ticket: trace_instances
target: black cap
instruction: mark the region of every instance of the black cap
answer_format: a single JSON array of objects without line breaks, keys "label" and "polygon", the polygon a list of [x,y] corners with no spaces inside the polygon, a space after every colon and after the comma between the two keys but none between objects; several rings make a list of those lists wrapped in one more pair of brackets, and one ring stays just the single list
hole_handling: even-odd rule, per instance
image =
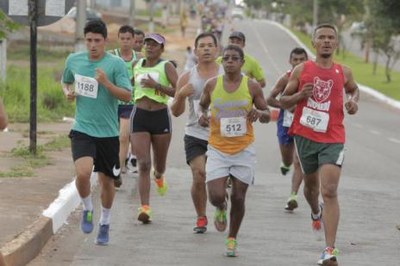
[{"label": "black cap", "polygon": [[229,36],[229,39],[234,38],[238,38],[242,40],[244,43],[245,41],[245,36],[242,32],[238,31],[236,31],[232,32]]}]

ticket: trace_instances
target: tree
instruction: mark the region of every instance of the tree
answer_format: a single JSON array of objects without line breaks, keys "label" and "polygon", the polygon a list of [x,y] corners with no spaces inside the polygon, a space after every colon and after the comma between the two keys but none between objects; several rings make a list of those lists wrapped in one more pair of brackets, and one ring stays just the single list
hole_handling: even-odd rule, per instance
[{"label": "tree", "polygon": [[18,24],[17,24],[12,21],[4,14],[2,10],[0,10],[0,40],[4,38],[5,38],[6,34],[18,28]]},{"label": "tree", "polygon": [[[391,83],[391,73],[394,65],[400,57],[400,46],[395,44],[398,39],[398,34],[400,34],[400,18],[397,16],[400,12],[400,3],[396,0],[369,0],[368,4],[371,11],[371,16],[366,20],[367,29],[367,33],[366,35],[367,41],[371,42],[372,48],[375,52],[384,54],[386,57],[385,69],[386,81]],[[376,61],[375,63],[374,70],[376,66]]]}]

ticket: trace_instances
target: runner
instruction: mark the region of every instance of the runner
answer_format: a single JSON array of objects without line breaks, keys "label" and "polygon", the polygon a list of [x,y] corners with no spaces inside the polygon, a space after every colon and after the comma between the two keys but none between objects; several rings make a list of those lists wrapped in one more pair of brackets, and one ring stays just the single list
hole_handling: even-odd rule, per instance
[{"label": "runner", "polygon": [[[149,223],[151,220],[151,210],[149,206],[150,194],[150,172],[156,184],[157,192],[162,196],[167,192],[168,186],[164,174],[166,167],[166,160],[172,132],[170,117],[167,104],[169,97],[173,97],[175,93],[175,89],[178,76],[175,67],[168,61],[160,59],[164,50],[165,40],[160,34],[152,33],[145,37],[145,57],[134,63],[135,105],[131,117],[131,124],[133,137],[131,140],[132,146],[135,147],[137,159],[139,167],[139,178],[138,182],[141,205],[138,211],[138,220],[144,223]],[[151,154],[150,155],[151,147],[153,151],[154,169],[152,169]]]},{"label": "runner", "polygon": [[193,202],[197,215],[196,225],[193,230],[197,233],[204,233],[207,229],[208,223],[206,213],[207,194],[205,182],[206,176],[205,171],[207,143],[209,132],[208,128],[202,127],[198,124],[199,114],[199,100],[204,87],[205,82],[209,79],[223,73],[223,69],[215,60],[218,50],[217,38],[211,33],[202,33],[196,37],[194,52],[198,59],[198,64],[180,76],[177,86],[177,91],[171,106],[172,114],[177,117],[181,115],[185,110],[185,102],[188,98],[189,110],[188,122],[186,123],[184,141],[185,145],[186,161],[190,166],[192,173],[192,178],[191,194]]},{"label": "runner", "polygon": [[197,59],[195,53],[190,46],[187,46],[185,55],[185,59],[184,72],[191,70],[196,64],[197,63]]},{"label": "runner", "polygon": [[272,89],[267,101],[269,105],[277,108],[281,108],[279,115],[277,122],[277,133],[282,160],[280,168],[282,174],[286,175],[289,170],[292,163],[294,164],[294,169],[292,177],[290,196],[285,207],[285,210],[292,211],[298,207],[297,198],[297,194],[303,178],[297,156],[294,152],[294,147],[293,138],[288,135],[288,130],[291,124],[293,116],[292,114],[293,110],[286,110],[282,109],[278,100],[276,99],[283,91],[288,82],[291,72],[295,66],[307,60],[307,52],[302,48],[294,48],[290,54],[289,62],[293,68],[286,72],[277,82]]},{"label": "runner", "polygon": [[[133,154],[132,158],[127,157],[129,150],[129,134],[130,136],[129,129],[130,115],[132,111],[134,103],[133,96],[134,98],[134,90],[132,90],[132,99],[127,103],[120,101],[118,108],[118,113],[120,130],[119,135],[120,146],[119,157],[121,169],[121,174],[128,172],[126,167],[128,159],[136,167],[136,158]],[[133,62],[142,57],[140,53],[137,52],[132,49],[134,40],[134,31],[132,27],[128,25],[124,25],[119,28],[118,34],[118,40],[120,48],[115,49],[108,51],[111,53],[123,59],[127,68],[130,80],[133,76],[133,67],[132,69]],[[122,180],[121,175],[116,179],[114,179],[114,183],[115,187],[119,188],[122,184]]]},{"label": "runner", "polygon": [[134,32],[134,39],[133,48],[135,51],[140,53],[143,52],[144,40],[145,35],[144,32],[138,29],[135,29]]},{"label": "runner", "polygon": [[[286,109],[296,105],[293,122],[288,133],[294,135],[295,144],[304,176],[304,194],[311,208],[312,227],[314,231],[321,232],[324,228],[326,247],[318,261],[319,265],[337,264],[338,251],[335,247],[335,242],[339,219],[339,207],[337,189],[339,182],[344,155],[345,132],[343,122],[344,115],[343,106],[344,99],[343,88],[346,94],[345,108],[350,115],[355,114],[358,109],[359,90],[353,78],[351,69],[333,62],[333,55],[338,43],[337,32],[335,27],[329,24],[323,24],[316,27],[313,33],[312,44],[316,51],[316,61],[308,61],[297,66],[293,71],[286,87],[280,100],[281,107]],[[319,202],[320,189],[323,200],[323,204]]]},{"label": "runner", "polygon": [[94,166],[94,171],[98,174],[101,193],[101,212],[98,235],[95,242],[100,245],[107,245],[109,241],[110,212],[115,194],[114,181],[120,173],[119,154],[118,123],[117,116],[118,100],[129,101],[131,97],[131,85],[126,68],[122,60],[106,52],[105,47],[107,36],[107,28],[103,21],[99,20],[88,21],[84,29],[84,34],[87,52],[72,53],[66,60],[64,72],[62,77],[63,91],[67,99],[71,101],[76,100],[76,111],[75,120],[70,133],[72,153],[76,172],[76,186],[83,203],[83,209],[81,228],[84,233],[91,233],[93,229],[93,207],[91,195],[90,177]]},{"label": "runner", "polygon": [[7,114],[6,114],[3,102],[1,98],[0,99],[0,130],[4,130],[7,126],[8,120]]},{"label": "runner", "polygon": [[[262,89],[266,85],[264,72],[259,63],[256,59],[246,53],[245,52],[244,59],[244,63],[241,71],[251,78],[253,78],[258,82]],[[242,32],[236,31],[235,31],[230,34],[229,39],[229,44],[238,46],[242,49],[244,49],[246,40],[245,36]],[[222,57],[219,57],[217,60],[218,64],[222,62]]]},{"label": "runner", "polygon": [[[236,239],[245,211],[245,199],[248,186],[254,183],[255,160],[256,162],[253,129],[252,123],[258,120],[263,123],[269,122],[270,114],[259,84],[241,73],[241,68],[244,62],[244,53],[240,47],[233,45],[228,45],[223,52],[222,62],[225,74],[207,80],[200,102],[202,114],[198,122],[203,126],[210,126],[209,144],[207,153],[206,174],[206,179],[210,203],[215,206],[214,223],[217,230],[223,232],[227,227],[227,204],[228,194],[226,190],[226,184],[229,177],[231,179],[232,185],[230,197],[231,201],[230,222],[225,255],[229,257],[237,256],[236,248],[237,244]],[[211,118],[208,115],[208,109],[210,105]]]}]

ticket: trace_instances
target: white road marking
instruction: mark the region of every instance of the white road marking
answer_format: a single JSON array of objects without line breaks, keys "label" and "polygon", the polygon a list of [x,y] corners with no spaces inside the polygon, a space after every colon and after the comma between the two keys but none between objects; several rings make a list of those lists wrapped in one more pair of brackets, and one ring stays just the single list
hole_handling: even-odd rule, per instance
[{"label": "white road marking", "polygon": [[395,143],[400,144],[400,140],[393,138],[388,138],[388,140]]},{"label": "white road marking", "polygon": [[370,133],[376,135],[381,135],[381,132],[374,130],[369,130]]}]

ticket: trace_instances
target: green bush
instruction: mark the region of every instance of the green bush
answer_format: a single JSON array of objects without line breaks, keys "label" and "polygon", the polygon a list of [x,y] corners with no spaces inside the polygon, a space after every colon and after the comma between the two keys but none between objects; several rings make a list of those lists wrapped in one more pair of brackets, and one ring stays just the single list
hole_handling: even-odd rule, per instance
[{"label": "green bush", "polygon": [[[53,68],[47,67],[37,68],[37,97],[36,101],[37,105],[37,121],[41,122],[61,120],[63,116],[73,116],[74,112],[74,105],[66,101],[61,89],[60,79],[62,68],[62,66]],[[30,84],[30,69],[26,67],[14,65],[10,65],[7,69],[7,78],[5,82],[0,84],[0,93],[3,99],[7,113],[11,122],[28,122],[30,118],[30,97],[31,93]]]}]

